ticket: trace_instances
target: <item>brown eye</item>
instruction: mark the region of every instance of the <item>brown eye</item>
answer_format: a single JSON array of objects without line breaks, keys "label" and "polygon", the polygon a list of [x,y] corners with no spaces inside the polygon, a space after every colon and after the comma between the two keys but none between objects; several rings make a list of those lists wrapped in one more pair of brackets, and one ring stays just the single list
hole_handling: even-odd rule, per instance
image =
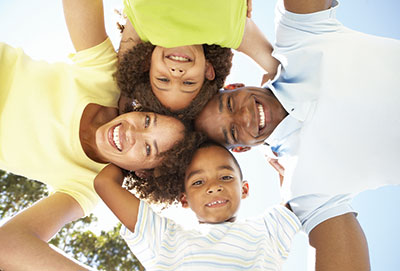
[{"label": "brown eye", "polygon": [[229,175],[224,175],[226,176],[222,176],[221,179],[221,180],[225,181],[229,181],[233,179],[233,177]]},{"label": "brown eye", "polygon": [[145,126],[144,124],[145,128],[148,128],[150,124],[151,119],[150,118],[147,114],[145,117]]},{"label": "brown eye", "polygon": [[192,182],[192,186],[198,186],[202,184],[203,184],[203,180],[199,180],[195,181],[193,184]]},{"label": "brown eye", "polygon": [[188,81],[184,81],[183,84],[188,85],[192,85],[196,83],[194,82]]},{"label": "brown eye", "polygon": [[169,79],[167,78],[156,78],[158,81],[163,82],[169,82]]},{"label": "brown eye", "polygon": [[150,156],[151,152],[151,148],[150,145],[146,144],[145,146],[146,150],[146,156]]},{"label": "brown eye", "polygon": [[228,96],[227,103],[227,107],[230,112],[233,112],[232,100],[231,95],[229,98]]}]

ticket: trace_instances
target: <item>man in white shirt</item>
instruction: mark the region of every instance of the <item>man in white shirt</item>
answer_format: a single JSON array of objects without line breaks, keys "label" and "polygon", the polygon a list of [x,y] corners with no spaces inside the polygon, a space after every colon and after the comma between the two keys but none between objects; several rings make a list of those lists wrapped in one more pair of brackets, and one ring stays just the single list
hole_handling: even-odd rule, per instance
[{"label": "man in white shirt", "polygon": [[196,122],[198,128],[208,133],[210,137],[231,147],[259,145],[265,141],[279,157],[287,157],[294,162],[286,167],[283,189],[285,198],[302,222],[313,246],[317,248],[317,268],[337,270],[360,270],[369,269],[367,247],[365,238],[349,204],[353,193],[387,184],[399,184],[396,162],[400,160],[400,131],[399,111],[400,95],[397,90],[400,83],[397,66],[400,60],[400,41],[371,36],[348,29],[335,19],[337,1],[308,0],[298,1],[285,0],[277,6],[276,47],[274,55],[282,64],[276,77],[261,88],[247,88],[220,94],[211,101],[202,112]]}]

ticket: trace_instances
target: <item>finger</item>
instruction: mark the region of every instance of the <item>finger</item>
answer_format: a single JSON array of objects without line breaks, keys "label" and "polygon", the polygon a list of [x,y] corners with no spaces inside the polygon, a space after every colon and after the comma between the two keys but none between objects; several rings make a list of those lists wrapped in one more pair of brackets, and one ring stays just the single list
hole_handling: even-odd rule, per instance
[{"label": "finger", "polygon": [[252,0],[247,0],[247,17],[250,18],[251,18],[252,8]]}]

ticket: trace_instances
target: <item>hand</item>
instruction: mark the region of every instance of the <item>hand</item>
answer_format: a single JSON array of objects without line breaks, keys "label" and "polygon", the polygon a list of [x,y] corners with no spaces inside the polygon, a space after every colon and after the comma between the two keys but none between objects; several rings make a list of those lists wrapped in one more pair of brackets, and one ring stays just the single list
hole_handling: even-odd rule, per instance
[{"label": "hand", "polygon": [[270,165],[278,172],[280,181],[280,186],[282,186],[284,177],[284,172],[285,170],[283,166],[279,163],[278,159],[270,158],[271,157],[266,157]]},{"label": "hand", "polygon": [[268,74],[264,74],[262,78],[261,85],[262,86],[271,79],[272,80],[276,74],[277,73],[272,74],[274,73],[266,73]]},{"label": "hand", "polygon": [[247,17],[250,18],[251,18],[252,8],[252,0],[247,0]]}]

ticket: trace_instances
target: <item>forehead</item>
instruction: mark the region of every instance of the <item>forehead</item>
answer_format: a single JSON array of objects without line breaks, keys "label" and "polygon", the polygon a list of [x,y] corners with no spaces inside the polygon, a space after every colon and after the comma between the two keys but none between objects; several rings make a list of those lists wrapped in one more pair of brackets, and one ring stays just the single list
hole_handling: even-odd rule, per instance
[{"label": "forehead", "polygon": [[230,169],[235,171],[238,170],[237,166],[228,150],[222,147],[218,146],[210,146],[208,147],[204,147],[197,150],[188,168],[187,173],[193,170],[203,169],[206,173],[208,170],[223,169]]}]

